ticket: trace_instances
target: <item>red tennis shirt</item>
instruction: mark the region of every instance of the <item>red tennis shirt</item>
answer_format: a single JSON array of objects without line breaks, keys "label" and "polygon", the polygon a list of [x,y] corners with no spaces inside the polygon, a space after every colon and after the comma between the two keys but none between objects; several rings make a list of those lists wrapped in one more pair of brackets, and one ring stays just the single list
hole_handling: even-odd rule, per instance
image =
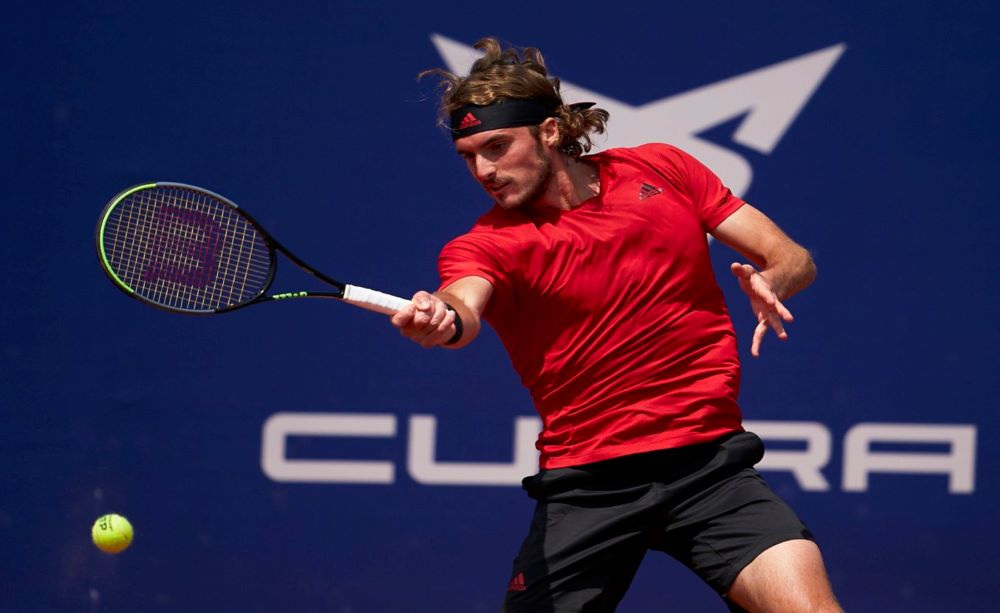
[{"label": "red tennis shirt", "polygon": [[669,144],[652,144],[630,149],[611,149],[585,158],[600,168],[601,193],[571,210],[544,209],[506,210],[494,205],[469,232],[449,242],[438,257],[442,288],[467,275],[486,278],[495,288],[483,315],[504,343],[517,373],[531,394],[544,426],[537,442],[542,469],[573,466],[631,454],[706,442],[742,428],[738,404],[739,364],[734,330],[711,265],[706,234],[744,204],[704,164]]}]

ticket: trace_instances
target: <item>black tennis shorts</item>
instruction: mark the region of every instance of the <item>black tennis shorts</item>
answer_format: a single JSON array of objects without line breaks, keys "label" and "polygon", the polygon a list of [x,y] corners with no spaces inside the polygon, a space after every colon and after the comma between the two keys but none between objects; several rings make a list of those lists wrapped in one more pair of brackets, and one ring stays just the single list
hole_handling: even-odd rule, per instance
[{"label": "black tennis shorts", "polygon": [[507,589],[504,612],[513,613],[611,612],[618,606],[647,550],[664,551],[691,569],[724,598],[739,572],[763,551],[781,542],[797,539],[814,540],[810,532],[789,507],[773,493],[753,467],[763,457],[764,445],[754,433],[740,432],[707,444],[640,454],[581,466],[543,471],[522,481],[525,489],[537,504],[528,536],[514,562],[512,576]]}]

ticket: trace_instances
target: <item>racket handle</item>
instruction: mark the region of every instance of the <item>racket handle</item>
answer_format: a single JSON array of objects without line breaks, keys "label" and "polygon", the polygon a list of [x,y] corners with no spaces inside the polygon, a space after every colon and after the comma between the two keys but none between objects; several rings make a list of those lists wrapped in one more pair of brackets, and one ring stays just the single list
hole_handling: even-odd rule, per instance
[{"label": "racket handle", "polygon": [[343,300],[356,306],[388,315],[393,315],[411,302],[399,297],[362,287],[349,285],[345,285]]}]

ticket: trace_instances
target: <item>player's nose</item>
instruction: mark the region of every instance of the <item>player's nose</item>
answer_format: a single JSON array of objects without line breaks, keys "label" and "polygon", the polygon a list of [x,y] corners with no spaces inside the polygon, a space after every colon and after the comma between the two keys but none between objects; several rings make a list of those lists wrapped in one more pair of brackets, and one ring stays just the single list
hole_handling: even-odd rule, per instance
[{"label": "player's nose", "polygon": [[476,178],[481,182],[490,182],[496,177],[496,168],[494,164],[488,160],[478,155],[475,162],[475,170]]}]

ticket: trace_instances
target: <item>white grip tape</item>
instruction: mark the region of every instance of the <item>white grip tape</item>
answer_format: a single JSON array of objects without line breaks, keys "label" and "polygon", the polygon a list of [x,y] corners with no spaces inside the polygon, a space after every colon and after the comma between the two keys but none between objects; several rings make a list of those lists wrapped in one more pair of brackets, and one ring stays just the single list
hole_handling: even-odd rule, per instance
[{"label": "white grip tape", "polygon": [[392,315],[403,308],[410,303],[410,300],[403,299],[392,295],[369,289],[357,286],[350,285],[346,285],[344,292],[344,301],[363,308],[388,315]]}]

